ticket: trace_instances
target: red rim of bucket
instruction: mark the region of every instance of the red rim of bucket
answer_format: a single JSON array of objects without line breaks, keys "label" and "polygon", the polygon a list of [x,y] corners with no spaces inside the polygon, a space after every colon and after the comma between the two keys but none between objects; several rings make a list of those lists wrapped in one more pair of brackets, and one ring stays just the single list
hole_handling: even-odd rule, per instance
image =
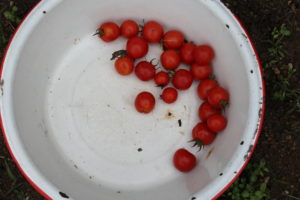
[{"label": "red rim of bucket", "polygon": [[[250,42],[251,46],[255,53],[255,56],[259,66],[260,73],[261,73],[263,101],[262,106],[262,112],[260,120],[256,138],[251,152],[250,152],[248,157],[241,168],[240,169],[230,182],[218,193],[215,196],[212,200],[216,200],[232,185],[242,172],[245,168],[249,161],[253,153],[258,141],[259,136],[260,136],[263,124],[264,119],[265,105],[265,85],[263,77],[263,71],[261,63],[259,57],[258,53],[247,31],[242,23],[237,16],[236,16],[231,12],[234,17],[244,31],[247,37]],[[45,192],[32,180],[31,179],[22,168],[15,157],[10,146],[9,145],[4,128],[2,117],[0,114],[0,125],[2,130],[2,134],[4,138],[5,143],[10,154],[13,160],[16,164],[19,170],[26,179],[32,186],[35,190],[48,200],[52,200],[52,198]],[[0,74],[1,79],[2,79],[2,75],[4,64],[4,62],[6,58],[8,50],[14,38],[20,27],[27,18],[30,13],[43,1],[39,0],[30,10],[25,16],[10,39],[10,40],[5,50],[1,65]]]}]

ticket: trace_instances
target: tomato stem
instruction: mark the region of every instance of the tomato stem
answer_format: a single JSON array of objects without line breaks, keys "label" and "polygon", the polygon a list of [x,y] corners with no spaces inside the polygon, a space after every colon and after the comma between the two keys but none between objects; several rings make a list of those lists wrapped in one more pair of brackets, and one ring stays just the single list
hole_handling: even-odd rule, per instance
[{"label": "tomato stem", "polygon": [[119,50],[114,52],[113,51],[112,56],[110,60],[113,60],[117,58],[121,58],[127,56],[127,51],[125,50]]},{"label": "tomato stem", "polygon": [[101,37],[104,35],[104,29],[98,29],[94,35],[93,33],[93,36],[98,35]]},{"label": "tomato stem", "polygon": [[153,64],[153,61],[157,59],[155,58],[154,58],[150,60],[150,64],[151,64],[156,67],[159,63],[159,61],[155,64]]},{"label": "tomato stem", "polygon": [[200,148],[198,150],[198,153],[204,146],[203,142],[201,140],[197,139],[193,139],[188,142],[193,142],[194,143],[192,147],[198,146],[196,147]]},{"label": "tomato stem", "polygon": [[229,103],[228,101],[221,101],[219,105],[223,108],[227,106]]}]

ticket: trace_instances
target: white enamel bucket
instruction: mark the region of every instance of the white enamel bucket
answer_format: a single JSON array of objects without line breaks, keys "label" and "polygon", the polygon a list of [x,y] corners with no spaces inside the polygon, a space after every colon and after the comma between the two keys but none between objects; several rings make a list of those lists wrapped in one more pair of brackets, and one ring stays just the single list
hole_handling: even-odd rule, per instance
[{"label": "white enamel bucket", "polygon": [[[3,134],[9,150],[19,168],[31,184],[47,199],[106,200],[201,200],[216,199],[228,188],[241,172],[253,151],[261,129],[264,109],[264,87],[258,57],[245,31],[235,17],[221,2],[214,0],[154,0],[150,1],[132,0],[123,1],[119,0],[42,0],[28,15],[18,29],[11,42],[4,58],[1,79],[1,117]],[[230,91],[230,105],[226,110],[225,114],[228,119],[228,125],[224,132],[219,133],[214,143],[206,147],[198,154],[188,142],[191,138],[191,130],[198,121],[197,111],[201,102],[196,94],[196,82],[188,91],[180,92],[177,103],[166,105],[158,100],[154,111],[147,115],[136,113],[134,106],[134,97],[142,90],[151,91],[157,98],[162,91],[151,82],[141,82],[133,74],[128,77],[121,77],[115,71],[110,57],[112,52],[125,47],[125,39],[119,39],[111,43],[105,43],[92,35],[100,23],[110,20],[120,23],[127,18],[136,20],[141,23],[150,19],[159,21],[165,28],[182,30],[187,38],[198,44],[211,44],[215,50],[216,56],[213,62],[214,73],[222,86]],[[172,166],[172,156],[176,149],[185,147],[198,155],[198,166],[189,173],[180,173]],[[161,50],[158,45],[151,45],[147,60],[159,56]],[[172,112],[172,117],[165,117],[168,112]],[[180,118],[182,126],[177,125]]]}]

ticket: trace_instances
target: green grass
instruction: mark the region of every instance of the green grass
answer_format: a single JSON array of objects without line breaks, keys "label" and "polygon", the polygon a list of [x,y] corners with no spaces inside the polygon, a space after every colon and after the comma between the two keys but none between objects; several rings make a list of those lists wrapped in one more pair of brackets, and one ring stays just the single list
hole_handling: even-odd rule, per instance
[{"label": "green grass", "polygon": [[225,195],[227,198],[225,199],[240,200],[259,200],[268,199],[270,198],[269,191],[267,186],[269,179],[266,175],[265,173],[269,171],[264,160],[260,160],[260,162],[258,163],[249,163],[246,168],[241,177],[237,179],[234,183],[229,189]]},{"label": "green grass", "polygon": [[271,39],[265,42],[269,45],[268,54],[269,58],[267,62],[264,67],[264,71],[272,70],[273,74],[276,78],[271,81],[272,85],[271,90],[271,97],[276,101],[280,103],[287,101],[291,105],[286,114],[288,115],[294,113],[300,113],[300,89],[297,85],[293,84],[293,79],[295,79],[297,73],[297,69],[293,65],[293,64],[289,62],[289,56],[283,44],[285,40],[293,34],[284,23],[279,27],[275,27],[271,34]]},{"label": "green grass", "polygon": [[17,15],[18,15],[18,9],[19,11],[18,7],[14,6],[11,6],[10,9],[6,10],[3,14],[5,18],[9,21],[13,23],[18,24],[22,21],[21,20]]}]

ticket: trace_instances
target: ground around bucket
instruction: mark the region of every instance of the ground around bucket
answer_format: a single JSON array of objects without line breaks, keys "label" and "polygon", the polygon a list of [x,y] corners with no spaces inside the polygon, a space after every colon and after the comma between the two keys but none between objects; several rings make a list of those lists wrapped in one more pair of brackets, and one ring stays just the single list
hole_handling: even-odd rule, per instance
[{"label": "ground around bucket", "polygon": [[[261,60],[264,73],[264,78],[266,86],[266,107],[265,120],[259,141],[249,164],[245,170],[233,185],[218,199],[241,199],[245,200],[249,199],[260,200],[258,199],[287,200],[300,199],[300,0],[252,0],[251,2],[247,0],[223,0],[223,2],[241,21],[244,25],[253,41]],[[17,169],[5,146],[2,136],[0,136],[0,200],[34,200],[45,199],[34,190]],[[38,1],[36,0],[15,0],[13,1],[5,0],[0,1],[0,59],[3,58],[4,51],[9,39],[24,16]]]}]

